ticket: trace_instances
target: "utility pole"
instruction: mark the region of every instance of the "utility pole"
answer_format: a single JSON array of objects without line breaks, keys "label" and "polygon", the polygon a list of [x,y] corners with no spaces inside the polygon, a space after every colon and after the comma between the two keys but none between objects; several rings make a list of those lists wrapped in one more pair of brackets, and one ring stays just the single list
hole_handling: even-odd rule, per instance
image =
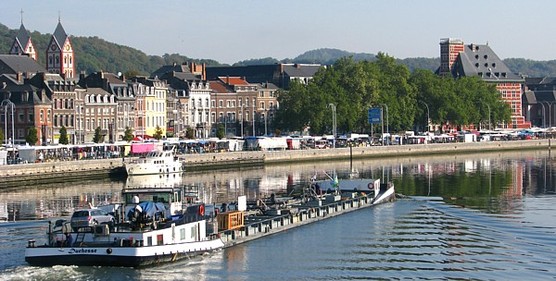
[{"label": "utility pole", "polygon": [[331,108],[332,112],[332,125],[333,143],[333,148],[335,148],[336,140],[336,135],[337,131],[336,124],[337,120],[336,119],[336,105],[332,103],[330,103],[329,106]]}]

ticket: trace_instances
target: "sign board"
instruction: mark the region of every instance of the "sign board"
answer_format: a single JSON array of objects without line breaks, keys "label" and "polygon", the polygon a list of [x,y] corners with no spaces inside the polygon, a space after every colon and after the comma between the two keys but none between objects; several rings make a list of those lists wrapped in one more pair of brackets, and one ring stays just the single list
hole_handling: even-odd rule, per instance
[{"label": "sign board", "polygon": [[373,107],[368,110],[368,122],[371,124],[380,124],[382,121],[382,108],[380,107]]}]

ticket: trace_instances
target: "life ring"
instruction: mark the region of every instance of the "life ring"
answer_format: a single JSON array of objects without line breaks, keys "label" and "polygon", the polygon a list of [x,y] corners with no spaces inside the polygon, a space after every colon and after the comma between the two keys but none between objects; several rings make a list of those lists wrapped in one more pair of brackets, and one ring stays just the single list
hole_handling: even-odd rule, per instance
[{"label": "life ring", "polygon": [[375,189],[374,188],[373,183],[369,183],[368,185],[368,189],[371,190]]},{"label": "life ring", "polygon": [[204,216],[205,212],[205,210],[204,205],[200,205],[199,208],[199,214],[200,216]]}]

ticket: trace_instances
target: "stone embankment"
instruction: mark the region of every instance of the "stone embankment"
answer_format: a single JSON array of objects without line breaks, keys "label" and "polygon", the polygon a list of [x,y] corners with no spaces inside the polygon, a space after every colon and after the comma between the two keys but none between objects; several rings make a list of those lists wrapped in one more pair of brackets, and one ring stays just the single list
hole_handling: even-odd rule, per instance
[{"label": "stone embankment", "polygon": [[[429,144],[362,147],[330,149],[289,150],[281,151],[250,151],[221,153],[189,154],[181,156],[187,171],[196,170],[229,168],[291,162],[354,159],[388,157],[420,156],[446,154],[479,153],[497,151],[526,150],[534,150],[551,149],[551,139],[540,139],[538,140],[488,142],[462,143]],[[0,186],[8,186],[21,184],[28,181],[56,181],[79,180],[90,178],[113,176],[125,176],[122,158],[74,161],[66,161],[0,166]]]}]

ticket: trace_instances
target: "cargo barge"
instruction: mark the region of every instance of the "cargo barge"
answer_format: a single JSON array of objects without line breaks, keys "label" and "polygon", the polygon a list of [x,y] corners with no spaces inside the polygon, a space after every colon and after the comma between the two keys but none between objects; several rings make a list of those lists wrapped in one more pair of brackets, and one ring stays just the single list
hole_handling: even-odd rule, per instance
[{"label": "cargo barge", "polygon": [[199,202],[194,194],[182,187],[127,187],[121,192],[125,201],[119,209],[114,209],[114,219],[107,224],[99,224],[91,217],[83,224],[76,224],[72,217],[71,221],[57,221],[53,226],[50,222],[46,242],[42,243],[33,239],[29,240],[25,253],[25,259],[29,264],[39,266],[67,265],[139,267],[174,261],[221,249],[277,233],[303,225],[393,200],[395,196],[395,190],[392,183],[383,184],[378,180],[357,180],[363,188],[346,191],[341,189],[342,181],[335,181],[326,193],[319,187],[319,183],[315,182],[304,188],[302,196],[287,198],[270,198],[248,203],[245,196],[240,196],[236,205],[232,208],[223,203],[219,208]]},{"label": "cargo barge", "polygon": [[264,209],[255,213],[251,210],[243,211],[228,211],[217,215],[219,236],[224,243],[224,247],[229,247],[304,225],[383,203],[395,200],[395,189],[392,182],[383,183],[379,180],[358,180],[364,182],[365,189],[346,191],[339,188],[348,182],[340,180],[335,191],[331,193],[317,194],[316,183],[307,189],[302,199],[287,199],[269,204],[263,203]]}]

